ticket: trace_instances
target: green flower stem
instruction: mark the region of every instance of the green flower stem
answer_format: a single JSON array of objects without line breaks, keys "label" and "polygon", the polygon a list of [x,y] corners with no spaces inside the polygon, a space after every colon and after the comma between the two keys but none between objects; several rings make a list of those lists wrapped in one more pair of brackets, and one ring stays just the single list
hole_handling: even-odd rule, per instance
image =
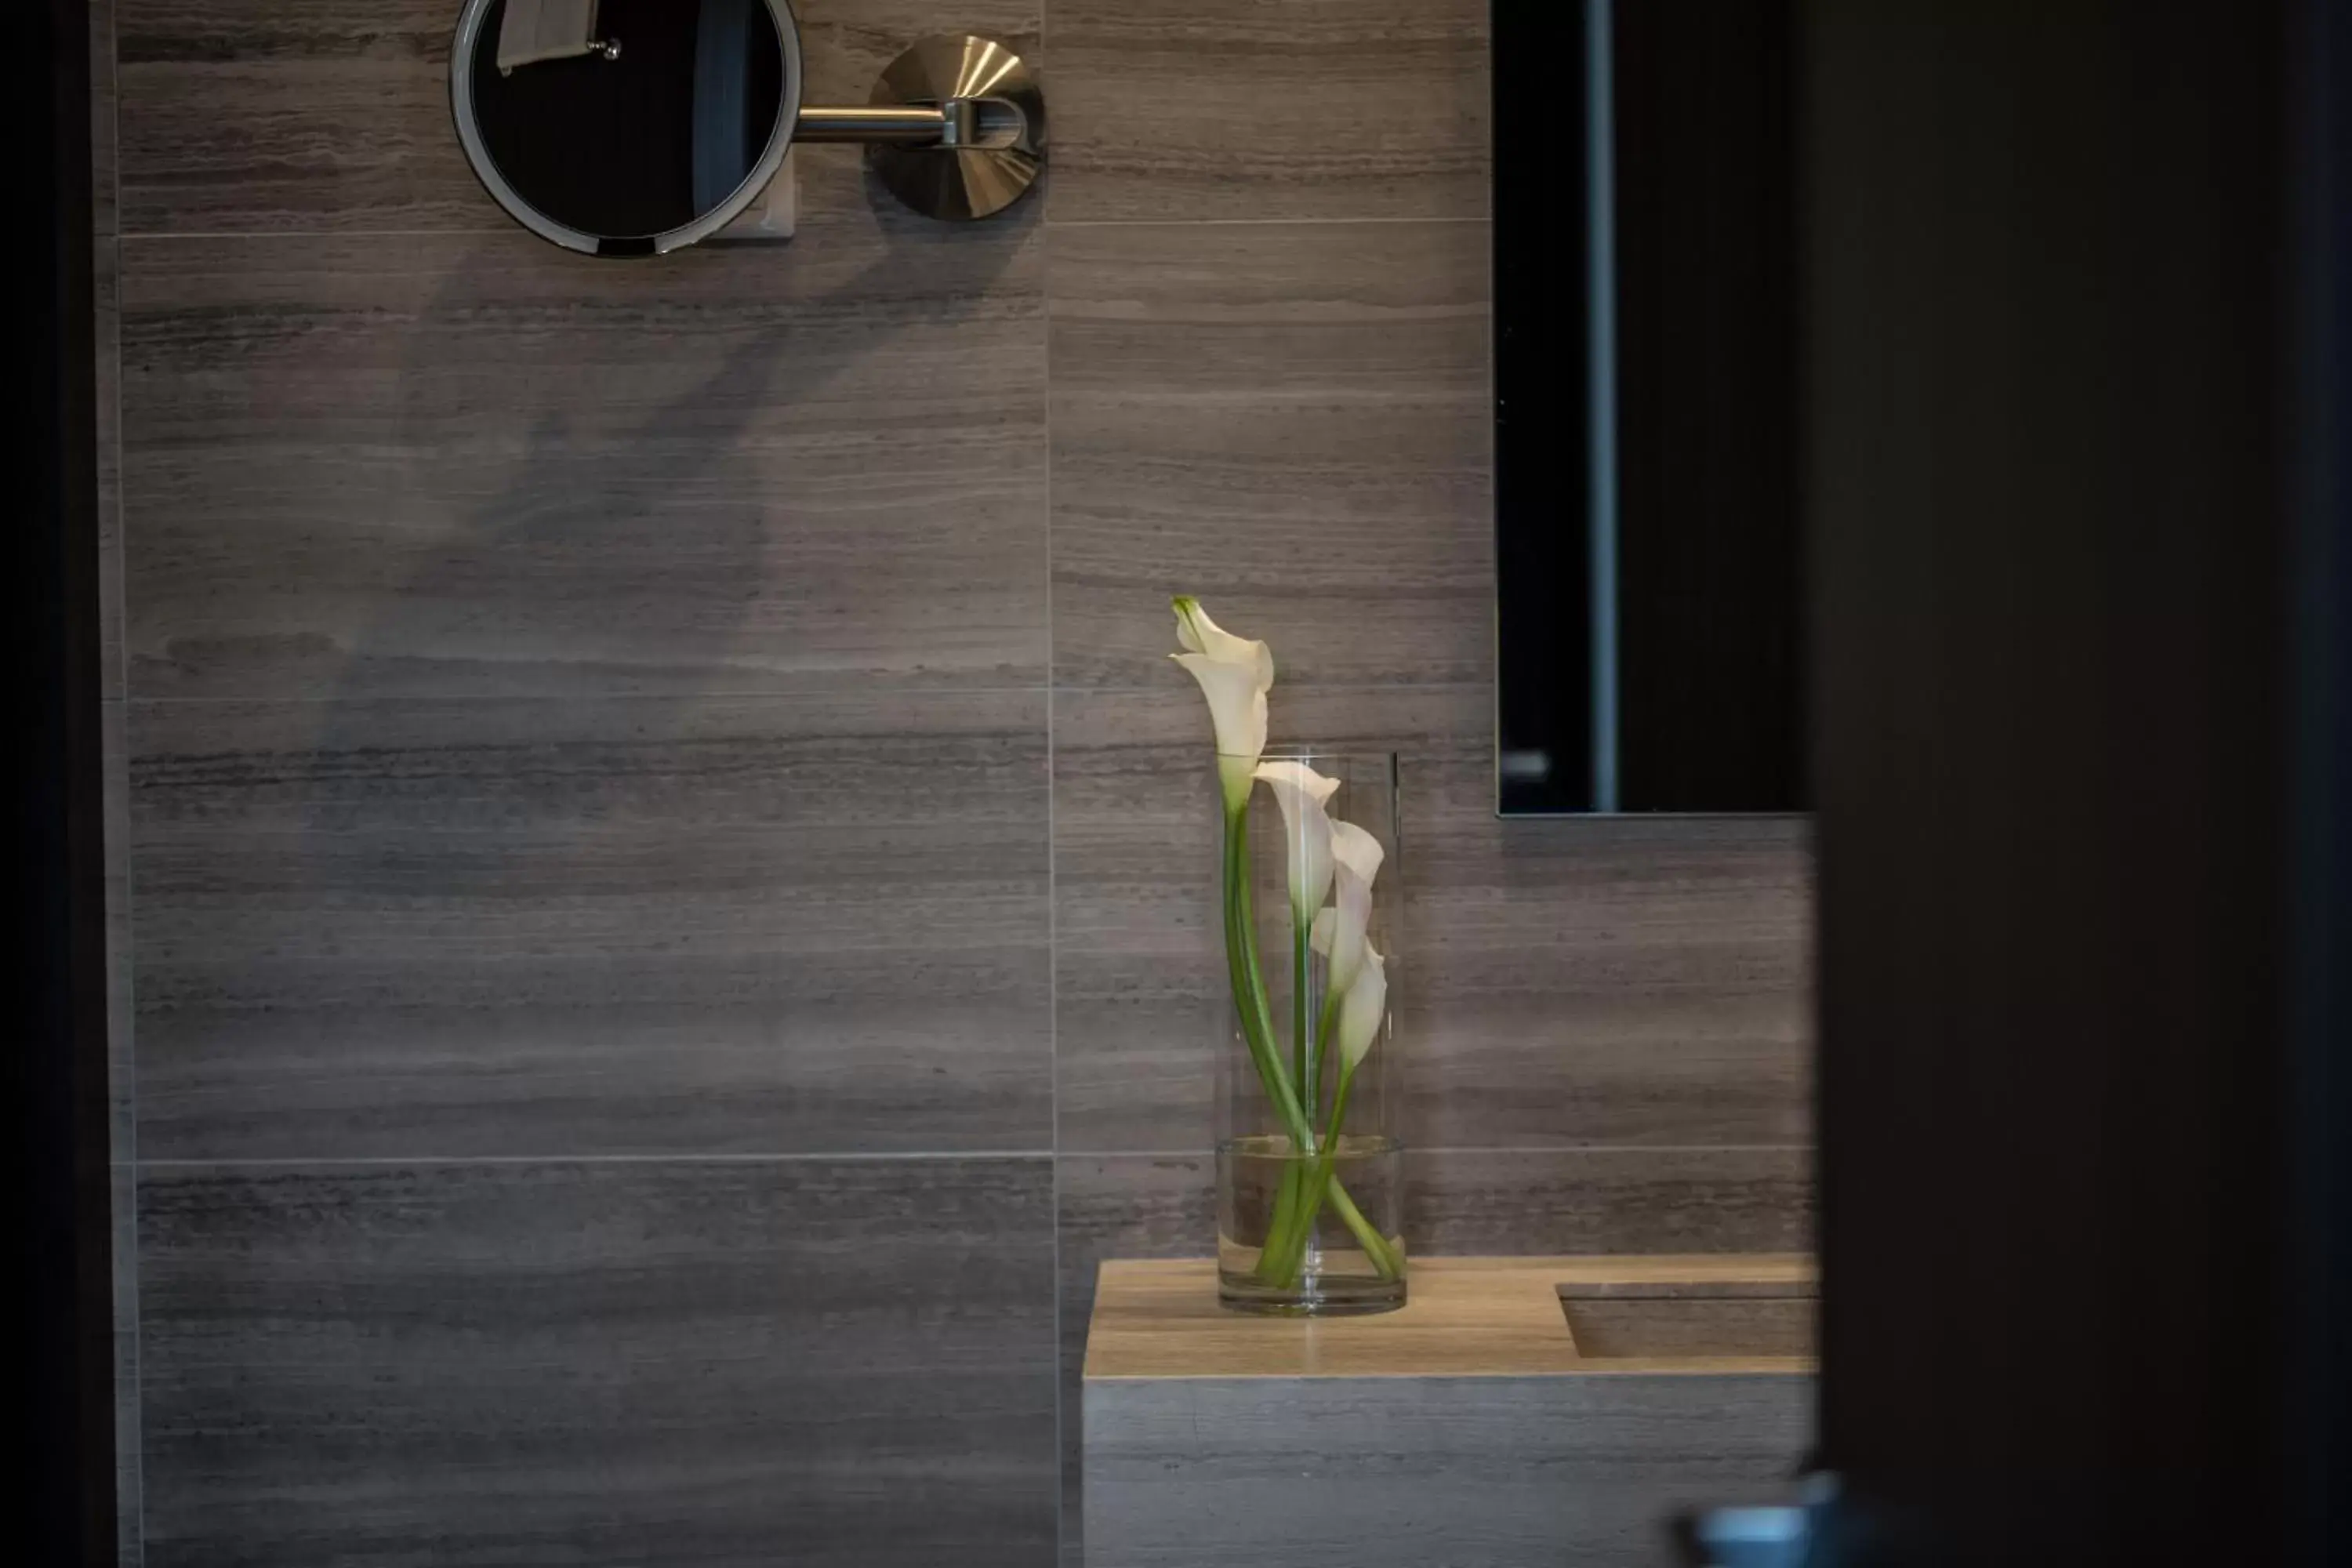
[{"label": "green flower stem", "polygon": [[[1264,982],[1253,931],[1255,917],[1245,893],[1239,921],[1247,980],[1252,991],[1250,1005],[1271,1064],[1279,1071],[1282,1067],[1279,1047],[1270,1003]],[[1284,1072],[1282,1080],[1287,1085],[1293,1081]],[[1304,1118],[1304,1107],[1299,1106],[1299,1115]]]},{"label": "green flower stem", "polygon": [[1300,1162],[1287,1168],[1255,1271],[1262,1281],[1278,1288],[1296,1283],[1323,1203],[1328,1201],[1383,1278],[1395,1279],[1402,1273],[1402,1258],[1355,1204],[1335,1170],[1322,1164],[1322,1191],[1314,1191],[1318,1167]]},{"label": "green flower stem", "polygon": [[[1294,1150],[1310,1159],[1315,1149],[1310,1113],[1297,1097],[1292,1079],[1284,1074],[1275,1039],[1272,1013],[1256,950],[1255,921],[1247,861],[1246,802],[1228,813],[1226,824],[1225,914],[1229,963],[1238,970],[1233,989],[1255,1063],[1267,1094],[1286,1125]],[[1290,1235],[1306,1192],[1307,1167],[1296,1160],[1286,1167],[1260,1256],[1258,1273],[1270,1284],[1282,1284],[1268,1270],[1282,1255],[1274,1243]],[[1304,1063],[1304,1039],[1294,1039],[1294,1059]],[[1304,1025],[1300,1008],[1294,1007],[1294,1025]]]},{"label": "green flower stem", "polygon": [[1308,1032],[1308,994],[1310,989],[1309,926],[1312,915],[1294,901],[1292,906],[1293,948],[1293,1047],[1294,1080],[1299,1085],[1302,1107],[1311,1122],[1319,1109],[1316,1046]]},{"label": "green flower stem", "polygon": [[1280,1289],[1295,1282],[1303,1248],[1295,1243],[1302,1223],[1302,1210],[1311,1168],[1306,1161],[1294,1161],[1286,1164],[1255,1269],[1259,1281]]},{"label": "green flower stem", "polygon": [[1392,1279],[1402,1276],[1404,1265],[1402,1252],[1381,1234],[1360,1212],[1335,1173],[1330,1179],[1328,1191],[1328,1201],[1360,1244],[1381,1277]]},{"label": "green flower stem", "polygon": [[1291,1228],[1282,1238],[1279,1253],[1270,1237],[1267,1251],[1280,1259],[1275,1273],[1279,1279],[1294,1279],[1303,1265],[1305,1248],[1313,1233],[1314,1220],[1328,1197],[1351,1227],[1379,1274],[1393,1279],[1401,1271],[1402,1264],[1385,1237],[1381,1237],[1337,1184],[1336,1168],[1343,1125],[1354,1074],[1354,1064],[1343,1064],[1334,1095],[1332,1113],[1321,1152],[1307,1174],[1299,1206]]},{"label": "green flower stem", "polygon": [[[1316,1037],[1314,1079],[1318,1083],[1324,1077],[1341,1000],[1341,994],[1331,990],[1327,986],[1318,1023]],[[1337,1109],[1326,1125],[1327,1136],[1336,1137],[1339,1131],[1340,1114]],[[1316,1107],[1316,1101],[1311,1097],[1308,1103],[1310,1113]]]},{"label": "green flower stem", "polygon": [[[1284,1284],[1295,1278],[1312,1234],[1313,1221],[1319,1206],[1302,1206],[1308,1194],[1309,1168],[1302,1164],[1286,1169],[1260,1258],[1259,1275],[1270,1284]],[[1316,1064],[1316,1077],[1320,1077],[1320,1066],[1328,1058],[1339,1009],[1339,994],[1327,990],[1319,1014],[1310,1060]],[[1338,1137],[1343,1109],[1326,1126],[1326,1140]],[[1311,1094],[1306,1104],[1311,1116],[1319,1107]]]},{"label": "green flower stem", "polygon": [[1226,820],[1224,924],[1232,986],[1246,1044],[1262,1082],[1297,1151],[1311,1155],[1317,1148],[1312,1130],[1276,1050],[1270,1008],[1258,963],[1249,902],[1244,807],[1228,812]]},{"label": "green flower stem", "polygon": [[1382,1279],[1400,1278],[1404,1263],[1396,1247],[1361,1214],[1339,1179],[1336,1169],[1340,1142],[1339,1122],[1352,1070],[1343,1069],[1338,1095],[1341,1111],[1335,1111],[1331,1131],[1309,1183],[1305,1200],[1305,1228],[1311,1235],[1314,1219],[1327,1199],[1352,1233]]},{"label": "green flower stem", "polygon": [[[1339,1135],[1336,1118],[1320,1155],[1297,1164],[1286,1175],[1297,1177],[1296,1195],[1285,1188],[1290,1212],[1286,1217],[1277,1207],[1276,1222],[1271,1228],[1260,1259],[1259,1275],[1272,1283],[1286,1284],[1296,1279],[1303,1268],[1306,1252],[1311,1243]],[[1335,1100],[1335,1112],[1344,1114],[1349,1076],[1343,1071]]]}]

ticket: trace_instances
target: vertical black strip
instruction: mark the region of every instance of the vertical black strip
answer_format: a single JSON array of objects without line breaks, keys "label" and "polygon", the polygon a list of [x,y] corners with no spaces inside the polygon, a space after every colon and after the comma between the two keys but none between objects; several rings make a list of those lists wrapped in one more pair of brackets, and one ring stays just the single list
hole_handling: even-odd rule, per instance
[{"label": "vertical black strip", "polygon": [[1804,808],[1794,254],[1796,250],[1790,5],[1783,0],[1645,0],[1619,6],[1616,42],[1619,510],[1620,786],[1624,808],[1646,811],[1793,811]]},{"label": "vertical black strip", "polygon": [[2287,1291],[2300,1312],[2285,1450],[2295,1458],[2293,1562],[2315,1564],[2340,1558],[2352,1536],[2352,1495],[2342,1480],[2352,1469],[2352,16],[2339,0],[2302,0],[2293,55],[2297,66],[2298,274],[2299,513],[2292,626],[2299,686],[2294,713],[2293,1057],[2289,1089],[2297,1160]]},{"label": "vertical black strip", "polygon": [[6,1400],[18,1480],[7,1529],[12,1559],[46,1564],[105,1563],[114,1555],[111,1356],[97,532],[88,8],[85,0],[44,0],[12,17],[12,161],[22,177],[6,310],[11,420],[20,456],[11,468],[5,626],[8,687],[19,707],[8,746],[6,974],[5,1185],[16,1222],[5,1226],[9,1290],[30,1309],[7,1347],[23,1395]]},{"label": "vertical black strip", "polygon": [[1494,170],[1493,233],[1498,804],[1504,814],[1575,812],[1591,809],[1588,510],[1589,446],[1586,187],[1583,114],[1584,7],[1554,0],[1493,0],[1491,17]]},{"label": "vertical black strip", "polygon": [[2293,686],[2288,284],[2286,42],[2283,0],[1915,5],[1813,0],[1806,6],[1809,442],[1820,911],[1823,1455],[1859,1499],[1918,1519],[1958,1563],[2284,1563],[2289,1388],[2306,1373],[2286,1295]]}]

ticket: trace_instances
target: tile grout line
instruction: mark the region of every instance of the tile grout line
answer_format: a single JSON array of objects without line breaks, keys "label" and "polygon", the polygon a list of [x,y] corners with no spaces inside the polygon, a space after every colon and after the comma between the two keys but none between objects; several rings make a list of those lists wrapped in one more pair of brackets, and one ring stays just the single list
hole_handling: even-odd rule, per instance
[{"label": "tile grout line", "polygon": [[128,489],[123,431],[123,382],[121,337],[125,280],[119,236],[105,240],[112,257],[113,315],[111,365],[111,452],[113,471],[112,501],[115,562],[112,592],[116,643],[111,667],[104,672],[114,700],[127,703],[130,698],[128,675],[130,632],[127,587],[130,563]]},{"label": "tile grout line", "polygon": [[122,820],[105,823],[107,832],[122,832],[122,875],[118,937],[123,950],[112,959],[120,967],[125,1039],[114,1041],[107,1058],[122,1078],[125,1149],[108,1152],[131,1157],[121,1191],[131,1213],[115,1217],[115,1227],[131,1227],[122,1278],[114,1283],[131,1300],[115,1305],[115,1311],[130,1311],[130,1400],[115,1394],[115,1456],[130,1455],[130,1498],[115,1498],[115,1510],[131,1512],[132,1548],[124,1568],[146,1568],[146,1321],[138,1287],[144,1259],[139,1254],[139,1065],[136,1061],[139,981],[131,942],[138,868],[130,845],[130,665],[131,661],[130,474],[122,455],[122,329],[128,284],[122,259],[122,58],[118,12],[108,6],[103,48],[113,163],[108,174],[114,220],[105,243],[113,263],[113,437],[115,553],[115,659],[106,676],[119,704],[120,747],[113,764],[122,784]]},{"label": "tile grout line", "polygon": [[558,1166],[570,1165],[732,1165],[934,1163],[1050,1161],[1055,1157],[1050,1149],[989,1149],[950,1151],[698,1152],[491,1155],[276,1156],[143,1159],[137,1168],[154,1172],[253,1169],[371,1169]]},{"label": "tile grout line", "polygon": [[[144,1159],[113,1163],[152,1171],[257,1169],[595,1165],[864,1163],[1089,1160],[1207,1161],[1214,1156],[1209,1147],[1176,1150],[987,1148],[966,1150],[887,1152],[805,1152],[604,1153],[497,1155],[204,1157]],[[1694,1144],[1528,1145],[1433,1145],[1410,1147],[1408,1155],[1574,1155],[1717,1154],[1804,1152],[1813,1148],[1810,1142],[1793,1142]]]},{"label": "tile grout line", "polygon": [[292,242],[327,240],[362,240],[404,238],[479,238],[524,233],[517,225],[501,226],[402,229],[342,228],[333,227],[207,231],[204,230],[119,230],[119,237],[127,241],[157,242],[232,240],[280,240]]},{"label": "tile grout line", "polygon": [[[1041,335],[1044,481],[1042,497],[1044,617],[1045,626],[1049,1099],[1048,1143],[1056,1152],[1049,1167],[1051,1243],[1052,1341],[1048,1364],[1054,1415],[1054,1445],[1050,1466],[1055,1565],[1058,1568],[1067,1552],[1067,1502],[1065,1473],[1067,1416],[1062,1384],[1064,1268],[1062,1251],[1063,1201],[1060,1161],[1058,1000],[1058,850],[1055,813],[1057,787],[1053,491],[1055,465],[1053,435],[1054,368],[1052,320],[1053,237],[1050,184],[1045,194],[1049,212],[1040,226],[1039,317]],[[1038,46],[1041,60],[1045,60],[1052,0],[1040,0]]]},{"label": "tile grout line", "polygon": [[[1455,680],[1413,681],[1360,680],[1328,682],[1292,679],[1284,685],[1286,691],[1314,696],[1425,692],[1443,693],[1484,690],[1496,684],[1490,676]],[[1109,683],[1057,688],[1077,697],[1117,697],[1188,694],[1187,689],[1161,682],[1150,685]]]},{"label": "tile grout line", "polygon": [[[205,696],[132,695],[126,692],[118,700],[141,708],[266,707],[478,706],[499,703],[541,705],[617,705],[644,702],[678,703],[683,694],[672,692],[396,692],[329,697],[267,694]],[[1070,694],[1077,698],[1167,696],[1181,689],[1164,683],[1058,686],[1048,681],[1001,686],[879,688],[811,688],[733,691],[699,690],[684,697],[698,704],[861,701],[872,696],[908,700],[935,700],[958,701],[982,697]],[[1454,694],[1488,690],[1495,683],[1491,677],[1434,681],[1292,681],[1286,689],[1312,697],[1416,693]],[[1050,504],[1050,463],[1046,489]]]},{"label": "tile grout line", "polygon": [[124,1289],[130,1324],[129,1411],[118,1390],[117,1418],[128,1432],[117,1432],[118,1462],[128,1440],[130,1497],[116,1499],[117,1510],[129,1510],[134,1539],[126,1568],[144,1568],[147,1531],[145,1513],[143,1394],[144,1351],[141,1281],[143,1269],[139,1230],[138,1078],[136,1068],[136,968],[134,945],[136,864],[130,840],[129,617],[130,513],[125,453],[122,335],[128,289],[122,236],[120,11],[110,6],[102,46],[108,79],[112,158],[109,173],[113,218],[107,243],[111,256],[113,330],[111,366],[113,508],[115,569],[112,587],[116,646],[108,677],[120,709],[120,744],[114,764],[121,781],[122,819],[105,826],[123,835],[119,931],[124,951],[118,956],[125,1037],[109,1055],[122,1077],[126,1115],[123,1136],[128,1158],[124,1197],[131,1212],[115,1222],[129,1228]]},{"label": "tile grout line", "polygon": [[352,708],[401,704],[418,706],[458,706],[499,703],[587,706],[639,702],[695,703],[708,708],[718,704],[835,701],[862,705],[877,691],[886,698],[962,700],[982,697],[1038,695],[1050,689],[1043,682],[998,686],[931,686],[894,689],[847,686],[735,691],[699,689],[690,692],[397,692],[326,697],[289,695],[211,696],[123,696],[128,705],[146,707],[304,706]]},{"label": "tile grout line", "polygon": [[[1054,1566],[1069,1554],[1068,1479],[1063,1476],[1063,1455],[1068,1452],[1068,1414],[1061,1392],[1061,1296],[1063,1292],[1061,1249],[1061,847],[1053,812],[1060,778],[1054,733],[1054,222],[1050,219],[1054,191],[1049,183],[1037,243],[1043,259],[1037,267],[1037,351],[1045,361],[1040,413],[1045,427],[1045,1026],[1050,1121],[1045,1142],[1054,1152],[1054,1163],[1046,1170],[1054,1238],[1054,1268],[1046,1284],[1054,1292],[1054,1341],[1045,1366],[1054,1405],[1054,1456],[1046,1471],[1054,1484]],[[1037,57],[1047,64],[1046,37],[1054,13],[1054,0],[1037,0]]]},{"label": "tile grout line", "polygon": [[[1810,1151],[1814,1145],[1804,1142],[1670,1144],[1464,1145],[1450,1144],[1406,1145],[1405,1155],[1487,1156],[1492,1155],[1524,1156],[1686,1154],[1727,1154]],[[1067,1160],[1213,1160],[1214,1150],[1203,1148],[1152,1151],[1125,1148],[1108,1150],[1061,1150],[1056,1158]]]},{"label": "tile grout line", "polygon": [[1206,228],[1233,227],[1318,226],[1474,226],[1490,224],[1491,215],[1419,215],[1185,218],[1180,217],[1048,219],[1047,227],[1100,229],[1161,227]]},{"label": "tile grout line", "polygon": [[[1393,215],[1183,218],[1180,217],[1041,219],[1040,228],[1105,229],[1162,227],[1205,228],[1300,226],[1474,226],[1490,224],[1491,215]],[[230,240],[277,241],[364,240],[415,238],[475,238],[514,236],[520,230],[509,226],[408,228],[298,227],[276,229],[190,230],[117,230],[121,239],[152,243]]]}]

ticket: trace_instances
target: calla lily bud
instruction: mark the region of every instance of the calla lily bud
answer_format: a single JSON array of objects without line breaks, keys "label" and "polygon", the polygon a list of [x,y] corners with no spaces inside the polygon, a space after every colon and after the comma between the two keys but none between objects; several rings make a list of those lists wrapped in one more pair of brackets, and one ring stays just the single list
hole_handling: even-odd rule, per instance
[{"label": "calla lily bud", "polygon": [[1339,787],[1339,781],[1326,777],[1302,763],[1279,761],[1258,765],[1255,776],[1272,789],[1282,813],[1289,851],[1289,890],[1296,916],[1305,921],[1322,905],[1329,891],[1334,872],[1331,822],[1323,805]]},{"label": "calla lily bud", "polygon": [[1383,959],[1368,946],[1364,951],[1361,966],[1342,999],[1336,1030],[1345,1070],[1352,1071],[1364,1058],[1377,1040],[1386,1012],[1387,988]]}]

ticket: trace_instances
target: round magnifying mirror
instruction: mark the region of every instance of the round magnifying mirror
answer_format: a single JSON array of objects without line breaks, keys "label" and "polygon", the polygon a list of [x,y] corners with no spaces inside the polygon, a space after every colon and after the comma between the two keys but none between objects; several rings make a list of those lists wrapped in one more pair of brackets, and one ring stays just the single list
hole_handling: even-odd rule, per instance
[{"label": "round magnifying mirror", "polygon": [[599,256],[653,256],[692,244],[720,229],[757,199],[782,163],[800,107],[802,75],[797,29],[786,0],[467,0],[453,42],[452,107],[465,153],[489,194],[519,222],[559,246]]}]

